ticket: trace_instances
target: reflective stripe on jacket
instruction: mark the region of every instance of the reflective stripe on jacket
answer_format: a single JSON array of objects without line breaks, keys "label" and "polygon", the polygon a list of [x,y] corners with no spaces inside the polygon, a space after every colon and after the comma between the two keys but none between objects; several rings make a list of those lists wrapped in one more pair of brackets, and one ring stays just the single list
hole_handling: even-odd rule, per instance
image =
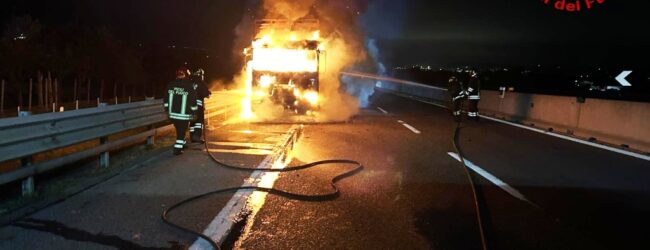
[{"label": "reflective stripe on jacket", "polygon": [[185,80],[177,80],[168,84],[167,89],[167,94],[165,98],[163,106],[167,112],[170,119],[179,120],[193,120],[194,114],[198,109],[196,102],[197,98],[196,91],[194,90],[192,82]]}]

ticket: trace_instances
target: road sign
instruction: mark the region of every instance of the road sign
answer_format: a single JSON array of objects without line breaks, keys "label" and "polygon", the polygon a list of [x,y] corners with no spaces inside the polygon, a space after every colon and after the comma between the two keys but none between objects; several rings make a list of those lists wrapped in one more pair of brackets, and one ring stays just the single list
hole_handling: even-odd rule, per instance
[{"label": "road sign", "polygon": [[633,71],[623,71],[622,73],[618,75],[615,79],[623,86],[627,86],[626,87],[632,86],[631,83],[626,80],[626,77],[630,75]]}]

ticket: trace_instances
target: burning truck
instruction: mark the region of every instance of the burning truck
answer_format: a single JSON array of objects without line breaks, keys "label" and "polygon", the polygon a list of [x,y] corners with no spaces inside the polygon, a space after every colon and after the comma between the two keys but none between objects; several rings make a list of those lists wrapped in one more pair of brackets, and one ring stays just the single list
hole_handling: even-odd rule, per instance
[{"label": "burning truck", "polygon": [[248,78],[247,82],[248,104],[251,110],[258,104],[269,101],[282,106],[286,109],[301,114],[309,113],[319,108],[319,94],[320,84],[321,62],[325,57],[325,51],[320,37],[319,26],[319,20],[303,18],[295,21],[283,19],[265,19],[256,21],[256,35],[251,46],[243,51],[246,57]]}]

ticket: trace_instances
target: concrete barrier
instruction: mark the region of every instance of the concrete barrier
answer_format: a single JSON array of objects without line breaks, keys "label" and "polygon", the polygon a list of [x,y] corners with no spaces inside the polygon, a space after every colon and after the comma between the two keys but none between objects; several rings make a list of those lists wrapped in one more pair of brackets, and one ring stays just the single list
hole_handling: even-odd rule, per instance
[{"label": "concrete barrier", "polygon": [[[596,140],[602,143],[636,151],[650,152],[650,103],[633,102],[598,99],[588,99],[580,101],[575,97],[556,96],[508,92],[503,96],[497,91],[483,90],[481,94],[481,100],[479,107],[482,114],[513,121],[562,134],[566,134],[586,140]],[[449,95],[446,89],[414,83],[399,83],[386,80],[379,83],[376,87],[390,92],[394,92],[441,103],[450,103]]]},{"label": "concrete barrier", "polygon": [[508,92],[502,99],[498,91],[481,91],[482,99],[479,107],[482,113],[500,118],[518,121],[525,124],[587,139],[595,139],[602,142],[645,152],[650,152],[650,103],[620,101],[597,99],[587,99],[580,103],[576,97],[570,97],[517,93]]}]

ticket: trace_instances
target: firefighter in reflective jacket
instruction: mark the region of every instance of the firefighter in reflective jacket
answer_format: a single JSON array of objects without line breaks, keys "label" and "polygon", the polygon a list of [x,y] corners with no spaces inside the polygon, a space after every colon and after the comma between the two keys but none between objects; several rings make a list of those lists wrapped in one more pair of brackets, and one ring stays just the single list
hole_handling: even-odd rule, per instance
[{"label": "firefighter in reflective jacket", "polygon": [[198,142],[202,143],[205,142],[201,139],[204,127],[204,113],[205,109],[204,104],[204,99],[210,97],[211,93],[206,85],[205,80],[205,71],[199,68],[193,75],[193,79],[192,80],[193,84],[193,88],[196,93],[197,97],[196,103],[198,108],[196,115],[196,119],[190,128],[191,138],[192,142]]},{"label": "firefighter in reflective jacket", "polygon": [[175,156],[183,153],[183,149],[186,143],[185,136],[190,123],[194,118],[195,113],[198,109],[196,102],[197,98],[196,93],[194,90],[193,83],[189,80],[190,72],[188,69],[183,67],[177,70],[176,75],[176,79],[167,85],[167,94],[164,100],[164,107],[176,130],[177,136],[173,151]]},{"label": "firefighter in reflective jacket", "polygon": [[452,105],[451,109],[454,117],[459,122],[461,118],[461,106],[463,99],[467,98],[467,93],[462,83],[457,77],[453,76],[449,80],[449,85],[448,89],[451,96]]},{"label": "firefighter in reflective jacket", "polygon": [[468,96],[469,101],[468,112],[468,116],[472,119],[479,121],[479,113],[478,106],[480,99],[480,80],[476,71],[472,71],[470,77],[468,87],[466,92]]}]

